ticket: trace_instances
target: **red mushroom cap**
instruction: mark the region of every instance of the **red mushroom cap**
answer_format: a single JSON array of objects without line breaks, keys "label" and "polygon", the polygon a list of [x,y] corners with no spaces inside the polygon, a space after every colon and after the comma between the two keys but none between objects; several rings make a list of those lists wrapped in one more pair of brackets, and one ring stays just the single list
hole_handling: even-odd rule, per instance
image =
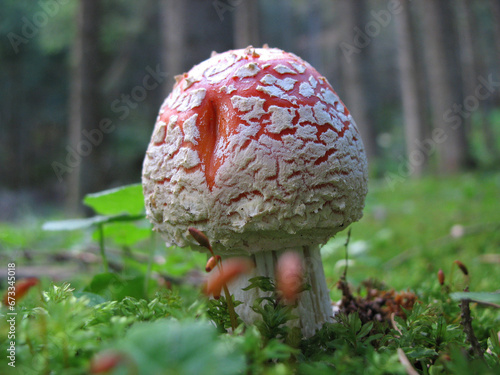
[{"label": "red mushroom cap", "polygon": [[325,78],[306,62],[295,55],[278,49],[248,47],[214,55],[178,78],[173,90],[162,105],[144,163],[143,182],[147,214],[157,230],[162,233],[168,244],[197,245],[190,237],[187,228],[193,226],[202,230],[219,250],[235,253],[251,253],[266,248],[276,250],[290,246],[320,244],[361,217],[367,188],[367,163],[359,133],[349,112]]}]

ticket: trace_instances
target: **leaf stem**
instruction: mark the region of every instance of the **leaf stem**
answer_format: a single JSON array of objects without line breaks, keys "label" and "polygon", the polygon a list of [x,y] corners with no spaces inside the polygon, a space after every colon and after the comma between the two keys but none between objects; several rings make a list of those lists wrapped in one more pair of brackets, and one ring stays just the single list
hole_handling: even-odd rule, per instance
[{"label": "leaf stem", "polygon": [[348,266],[348,259],[349,261],[348,254],[348,246],[350,241],[351,233],[351,229],[350,227],[347,233],[347,237],[344,245],[345,249],[345,266],[343,274],[341,278],[344,281],[346,281]]},{"label": "leaf stem", "polygon": [[151,247],[149,251],[148,258],[147,268],[144,281],[144,295],[147,300],[148,298],[148,290],[149,282],[151,277],[152,263],[153,265],[154,256],[156,245],[156,238],[155,234],[152,230],[151,233],[151,240],[150,245]]},{"label": "leaf stem", "polygon": [[[226,283],[223,283],[223,288],[226,300],[228,311],[230,318],[231,325],[233,332],[235,331],[238,325],[236,311],[235,313],[235,308],[233,303],[232,298]],[[222,265],[220,261],[217,264],[220,273],[224,272],[223,271]]]},{"label": "leaf stem", "polygon": [[99,225],[98,223],[99,240],[99,244],[100,252],[104,269],[104,272],[109,272],[109,268],[107,258],[105,253],[104,238],[103,224],[101,222]]},{"label": "leaf stem", "polygon": [[230,292],[229,291],[226,284],[224,284],[223,287],[229,314],[231,323],[231,325],[233,332],[235,331],[238,325],[236,315],[235,309]]}]

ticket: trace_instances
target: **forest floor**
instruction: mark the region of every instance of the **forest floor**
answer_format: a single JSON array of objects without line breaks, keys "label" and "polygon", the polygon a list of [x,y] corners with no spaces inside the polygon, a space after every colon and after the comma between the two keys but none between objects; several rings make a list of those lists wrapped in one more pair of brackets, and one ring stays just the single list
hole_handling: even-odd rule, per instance
[{"label": "forest floor", "polygon": [[[196,366],[204,366],[216,359],[225,366],[219,373],[233,373],[226,368],[243,369],[248,373],[284,374],[296,372],[305,374],[320,370],[355,372],[358,365],[345,363],[343,355],[365,357],[362,366],[375,369],[382,358],[388,364],[367,373],[409,373],[408,364],[419,373],[457,373],[452,368],[478,366],[472,354],[468,363],[461,365],[453,345],[465,342],[457,302],[449,298],[450,293],[467,289],[472,292],[498,292],[500,281],[500,173],[484,173],[404,181],[393,189],[382,180],[371,182],[363,219],[351,226],[351,234],[346,254],[347,231],[342,232],[322,247],[323,262],[333,301],[339,301],[343,294],[336,286],[344,272],[353,293],[363,299],[369,286],[399,293],[410,292],[418,297],[422,305],[415,313],[427,321],[430,316],[443,316],[443,320],[429,322],[429,332],[447,326],[439,344],[423,343],[416,349],[403,343],[405,322],[391,323],[397,334],[388,335],[388,327],[378,332],[371,326],[363,330],[356,319],[337,323],[354,329],[362,347],[343,347],[335,339],[325,346],[325,353],[332,349],[331,359],[320,358],[310,352],[311,342],[285,345],[252,329],[241,331],[238,339],[233,336],[219,336],[197,320],[206,320],[206,311],[215,308],[199,296],[207,256],[173,247],[166,249],[158,238],[151,237],[149,226],[145,220],[126,221],[113,219],[104,225],[102,246],[96,225],[83,225],[80,230],[44,231],[41,219],[28,216],[16,223],[0,222],[0,264],[15,263],[16,278],[36,277],[41,280],[38,288],[17,304],[18,320],[17,362],[29,374],[46,373],[51,366],[68,374],[86,373],[90,359],[103,350],[111,348],[129,353],[138,348],[125,346],[144,339],[145,332],[128,330],[138,321],[158,320],[158,314],[172,318],[178,323],[158,322],[185,335],[197,335],[193,327],[206,334],[200,342],[214,347],[207,351],[213,358],[197,358]],[[474,324],[483,349],[500,350],[493,337],[500,329],[500,309],[473,306]],[[132,355],[133,359],[119,357],[116,362],[129,369],[144,362]],[[113,215],[102,203],[106,197],[89,202],[100,214]],[[336,325],[317,339],[327,341],[341,331]],[[0,289],[7,290],[8,268],[0,270]],[[8,344],[6,326],[0,330],[0,348]],[[101,252],[104,248],[110,272],[103,272]],[[219,348],[231,341],[237,357],[227,355],[228,349]],[[485,373],[499,364],[489,357],[484,368]],[[137,373],[145,373],[163,362],[153,362]],[[196,349],[180,347],[186,360]],[[10,369],[1,357],[0,368],[2,373]],[[141,202],[136,201],[124,208],[134,211]],[[73,321],[75,325],[61,326],[60,319]],[[374,335],[368,344],[365,338],[369,331]],[[125,345],[117,344],[126,331]],[[168,345],[162,335],[157,345]],[[182,368],[186,363],[170,358]],[[259,347],[259,353],[252,352],[251,345]],[[123,316],[123,321],[114,320],[113,316]],[[189,327],[181,325],[183,321],[189,322]]]}]

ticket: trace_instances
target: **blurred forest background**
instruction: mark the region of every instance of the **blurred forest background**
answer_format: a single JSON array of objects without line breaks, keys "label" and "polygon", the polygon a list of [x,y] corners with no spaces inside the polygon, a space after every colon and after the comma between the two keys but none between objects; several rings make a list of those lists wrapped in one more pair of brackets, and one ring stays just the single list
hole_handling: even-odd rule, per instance
[{"label": "blurred forest background", "polygon": [[500,0],[153,0],[131,1],[109,0],[0,0],[0,220],[14,220],[27,210],[45,213],[64,208],[71,216],[81,210],[79,203],[83,194],[139,181],[143,158],[160,104],[172,88],[174,77],[209,57],[211,52],[265,44],[296,53],[325,75],[352,113],[361,133],[369,158],[371,176],[396,189],[402,181],[428,174],[452,174],[467,170],[497,170],[500,159]]}]

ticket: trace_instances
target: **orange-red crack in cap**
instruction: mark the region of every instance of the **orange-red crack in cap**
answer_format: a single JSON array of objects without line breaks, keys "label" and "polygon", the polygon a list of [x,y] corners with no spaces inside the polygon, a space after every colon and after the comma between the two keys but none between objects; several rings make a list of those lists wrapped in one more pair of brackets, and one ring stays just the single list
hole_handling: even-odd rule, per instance
[{"label": "orange-red crack in cap", "polygon": [[349,112],[325,78],[306,62],[295,55],[278,49],[250,47],[214,55],[178,78],[172,91],[161,107],[143,165],[143,184],[147,215],[169,245],[198,247],[187,231],[188,227],[195,227],[205,233],[219,253],[251,253],[263,250],[278,250],[296,246],[320,244],[361,217],[367,188],[367,162],[358,130]]}]

